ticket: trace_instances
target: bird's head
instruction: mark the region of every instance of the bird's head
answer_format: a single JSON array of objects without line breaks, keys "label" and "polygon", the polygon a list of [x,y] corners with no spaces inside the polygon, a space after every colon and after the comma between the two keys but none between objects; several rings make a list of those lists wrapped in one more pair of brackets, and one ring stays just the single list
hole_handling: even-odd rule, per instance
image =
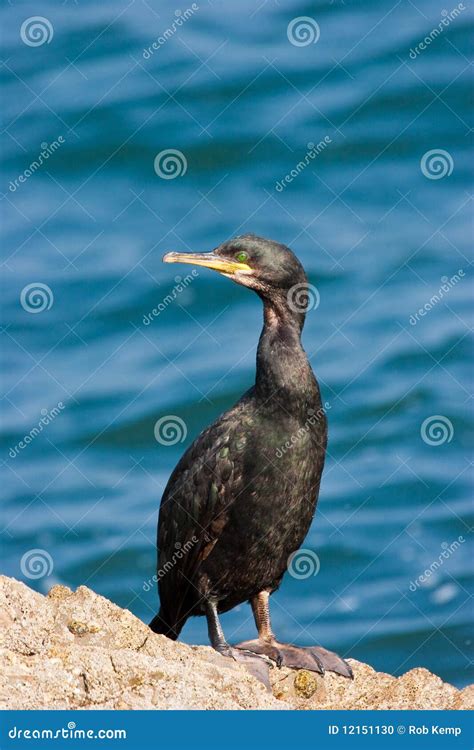
[{"label": "bird's head", "polygon": [[187,263],[205,267],[216,271],[237,283],[250,288],[257,292],[265,301],[284,304],[289,294],[296,288],[303,289],[307,283],[306,275],[302,265],[290,249],[283,244],[253,235],[247,234],[228,240],[209,253],[167,253],[162,260],[168,263]]}]

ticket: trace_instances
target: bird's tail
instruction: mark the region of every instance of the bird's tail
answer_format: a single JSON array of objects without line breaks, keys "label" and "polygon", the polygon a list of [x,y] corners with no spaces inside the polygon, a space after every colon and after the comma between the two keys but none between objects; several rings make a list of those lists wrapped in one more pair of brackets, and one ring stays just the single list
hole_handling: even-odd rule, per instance
[{"label": "bird's tail", "polygon": [[176,640],[181,632],[184,622],[175,622],[173,618],[169,618],[163,611],[161,607],[159,612],[150,623],[149,626],[153,632],[164,635],[172,640]]}]

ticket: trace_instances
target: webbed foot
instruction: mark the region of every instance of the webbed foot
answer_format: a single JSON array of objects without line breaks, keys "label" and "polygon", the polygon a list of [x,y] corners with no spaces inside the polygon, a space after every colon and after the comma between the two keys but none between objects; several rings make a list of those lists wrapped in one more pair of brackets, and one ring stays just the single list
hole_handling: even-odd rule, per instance
[{"label": "webbed foot", "polygon": [[243,664],[249,672],[257,679],[264,684],[267,689],[271,692],[271,686],[269,676],[269,668],[274,668],[274,663],[272,659],[263,654],[259,654],[249,649],[233,647],[227,644],[221,644],[216,650],[222,655],[233,659],[238,662]]},{"label": "webbed foot", "polygon": [[277,666],[284,666],[296,669],[305,669],[323,674],[327,671],[331,671],[348,678],[353,679],[353,674],[350,665],[335,653],[321,647],[300,647],[290,644],[284,644],[275,640],[269,641],[259,639],[240,643],[234,648],[249,651],[262,656],[266,656],[275,662]]}]

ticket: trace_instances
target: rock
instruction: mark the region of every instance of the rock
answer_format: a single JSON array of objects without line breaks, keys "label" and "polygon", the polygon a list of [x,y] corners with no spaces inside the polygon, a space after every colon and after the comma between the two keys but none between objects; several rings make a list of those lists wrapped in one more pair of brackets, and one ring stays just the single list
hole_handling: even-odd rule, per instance
[{"label": "rock", "polygon": [[423,668],[413,669],[398,678],[375,670],[368,665],[349,658],[355,679],[351,681],[329,672],[323,677],[311,672],[312,683],[301,677],[305,672],[300,672],[295,679],[295,670],[284,669],[272,670],[272,683],[274,695],[288,703],[294,708],[309,709],[369,710],[374,709],[474,709],[474,685],[459,690]]},{"label": "rock", "polygon": [[270,672],[273,694],[246,672],[243,666],[221,656],[208,647],[192,647],[152,633],[147,626],[130,613],[83,586],[74,593],[65,586],[55,586],[46,598],[13,579],[0,576],[0,656],[2,663],[0,682],[0,709],[59,709],[334,709],[420,708],[464,709],[474,707],[474,686],[458,690],[424,669],[414,669],[398,678],[376,672],[369,666],[350,659],[355,679],[351,681],[331,673],[322,676],[309,672],[274,668]]}]

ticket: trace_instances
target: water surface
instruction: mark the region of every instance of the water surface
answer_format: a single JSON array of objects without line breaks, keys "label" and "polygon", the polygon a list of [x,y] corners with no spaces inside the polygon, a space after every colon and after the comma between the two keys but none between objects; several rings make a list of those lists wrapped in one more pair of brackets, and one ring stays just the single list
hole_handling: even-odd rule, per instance
[{"label": "water surface", "polygon": [[[177,27],[178,9],[167,3],[103,2],[16,4],[2,8],[3,45],[3,300],[4,350],[2,554],[4,571],[45,592],[52,584],[87,585],[148,621],[157,609],[156,591],[146,583],[154,573],[156,512],[166,480],[186,445],[253,382],[261,309],[256,296],[205,270],[180,289],[188,270],[161,264],[164,251],[209,250],[230,236],[249,231],[283,241],[297,251],[319,295],[319,305],[308,314],[303,340],[328,406],[330,440],[318,514],[303,547],[319,557],[319,574],[303,578],[287,577],[273,600],[274,627],[280,639],[319,643],[396,674],[422,665],[460,686],[469,682],[472,575],[468,550],[472,512],[469,452],[471,389],[470,218],[468,35],[472,14],[463,10],[419,53],[410,54],[451,9],[437,2],[203,3]],[[187,427],[185,441],[163,446],[153,436],[158,418],[177,415]],[[288,24],[302,15],[312,18],[319,26],[319,41],[299,47],[288,40]],[[247,604],[222,618],[229,640],[252,637],[254,630]],[[24,20],[39,15],[49,20],[54,36],[36,47],[25,43],[20,32]],[[154,171],[155,156],[167,148],[182,152],[187,171],[167,180]],[[21,305],[22,289],[38,282],[52,290],[40,314]],[[48,575],[32,579],[24,558],[33,548],[47,551],[53,566]],[[206,642],[205,623],[194,619],[183,631],[187,642]],[[47,144],[60,144],[34,173],[15,184]],[[52,409],[60,411],[24,448],[17,447]],[[295,170],[313,144],[326,143],[303,169]],[[441,150],[441,175],[425,154]],[[170,28],[167,40],[150,54],[143,53]]]}]

